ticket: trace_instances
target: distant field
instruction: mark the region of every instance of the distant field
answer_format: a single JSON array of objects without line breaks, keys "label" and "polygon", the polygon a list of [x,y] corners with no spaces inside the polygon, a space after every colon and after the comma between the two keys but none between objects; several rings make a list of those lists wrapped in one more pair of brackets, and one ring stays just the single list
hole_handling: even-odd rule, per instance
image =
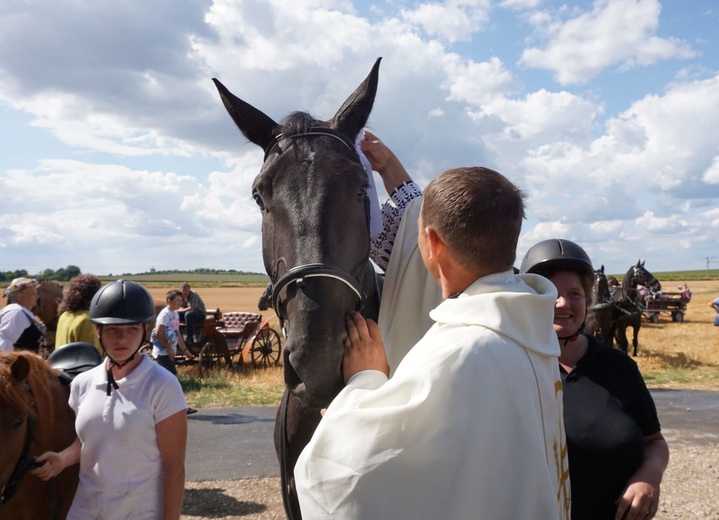
[{"label": "distant field", "polygon": [[113,276],[100,276],[103,283],[123,278],[135,281],[144,285],[149,285],[172,286],[187,282],[194,286],[202,287],[265,286],[269,280],[268,276],[261,274],[209,274],[166,273],[162,274],[152,274]]},{"label": "distant field", "polygon": [[[719,280],[719,269],[683,271],[661,272],[652,271],[650,265],[646,266],[657,279],[663,282],[682,281],[698,281]],[[621,280],[626,272],[621,273],[614,273],[614,276]]]}]

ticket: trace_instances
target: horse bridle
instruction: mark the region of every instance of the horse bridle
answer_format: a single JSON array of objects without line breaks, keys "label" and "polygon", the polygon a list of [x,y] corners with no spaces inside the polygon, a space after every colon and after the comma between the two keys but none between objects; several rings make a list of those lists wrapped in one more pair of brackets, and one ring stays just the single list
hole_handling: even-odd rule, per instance
[{"label": "horse bridle", "polygon": [[286,138],[291,139],[304,137],[321,136],[328,136],[338,140],[344,144],[352,153],[357,162],[361,163],[355,144],[345,135],[333,129],[325,127],[316,126],[309,129],[308,131],[295,134],[287,135],[280,133],[276,134],[270,144],[265,149],[263,163],[266,162],[269,156],[279,144],[281,140]]},{"label": "horse bridle", "polygon": [[37,467],[33,457],[28,457],[30,448],[34,440],[35,427],[36,421],[34,415],[28,415],[28,424],[26,438],[20,457],[17,462],[10,477],[0,491],[0,507],[14,497],[27,471]]},{"label": "horse bridle", "polygon": [[[44,462],[38,463],[35,456],[29,456],[31,445],[35,442],[36,418],[35,413],[28,414],[28,424],[26,432],[26,437],[21,454],[8,480],[0,490],[0,513],[2,510],[3,505],[13,498],[17,492],[21,484],[26,473],[43,465]],[[50,481],[50,511],[52,520],[56,520],[58,512],[55,482],[54,476]]]},{"label": "horse bridle", "polygon": [[[267,286],[266,293],[279,320],[281,329],[285,333],[284,323],[287,318],[281,308],[282,302],[280,293],[291,285],[303,287],[310,278],[323,278],[335,280],[345,285],[353,292],[357,299],[355,310],[359,312],[363,310],[367,297],[357,280],[351,275],[342,269],[333,265],[318,263],[310,263],[296,266],[291,268],[283,275],[279,279],[271,281]],[[289,500],[289,480],[291,471],[287,466],[287,410],[289,395],[289,390],[285,389],[280,409],[280,431],[281,443],[280,447],[281,491],[286,517],[290,520],[294,520]],[[272,152],[278,147],[281,140],[286,138],[291,139],[303,137],[310,137],[327,136],[338,140],[348,148],[357,162],[362,165],[356,146],[347,136],[330,128],[315,126],[305,132],[289,135],[278,133],[266,148],[263,163],[267,161]],[[369,198],[365,195],[365,205],[368,230],[369,228]]]},{"label": "horse bridle", "polygon": [[[342,269],[333,265],[318,263],[310,263],[293,267],[277,280],[268,284],[268,291],[271,295],[272,307],[275,311],[279,319],[281,327],[284,333],[284,322],[286,317],[280,308],[281,303],[280,294],[283,289],[293,284],[299,287],[304,285],[306,279],[315,278],[327,278],[336,280],[346,285],[358,298],[354,309],[360,313],[364,308],[366,296],[358,281],[351,275]],[[326,136],[338,140],[348,148],[357,162],[362,165],[356,146],[346,135],[331,128],[315,126],[307,131],[290,135],[279,133],[275,135],[273,141],[266,147],[263,162],[267,161],[268,157],[278,146],[282,139],[292,139],[304,137],[315,137]],[[368,229],[369,229],[369,202],[366,195],[365,203]]]},{"label": "horse bridle", "polygon": [[281,291],[293,284],[300,288],[305,285],[306,279],[315,278],[326,278],[336,280],[344,284],[355,294],[357,301],[354,310],[360,313],[364,308],[364,304],[366,300],[366,296],[362,288],[354,277],[345,271],[337,267],[330,265],[318,263],[313,263],[296,266],[292,268],[285,274],[272,284],[270,289],[272,294],[272,306],[279,319],[280,325],[284,332],[284,322],[286,318],[280,307],[282,303],[280,295]]}]

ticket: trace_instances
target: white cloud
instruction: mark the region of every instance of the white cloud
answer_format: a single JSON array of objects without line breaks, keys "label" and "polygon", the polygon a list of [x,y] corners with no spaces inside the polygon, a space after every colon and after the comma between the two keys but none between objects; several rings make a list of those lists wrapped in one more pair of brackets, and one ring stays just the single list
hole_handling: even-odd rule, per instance
[{"label": "white cloud", "polygon": [[491,4],[490,0],[451,0],[440,3],[431,2],[421,3],[412,9],[405,9],[400,13],[403,20],[419,27],[431,37],[435,37],[448,42],[455,42],[469,40],[474,32],[480,31],[488,21]]},{"label": "white cloud", "polygon": [[523,51],[520,63],[528,67],[554,71],[556,80],[563,85],[585,83],[611,66],[623,70],[651,65],[662,60],[691,58],[696,55],[688,43],[676,38],[663,38],[656,36],[661,8],[659,0],[594,0],[592,12],[583,12],[564,22],[552,15],[536,16],[532,19],[537,25],[537,29],[545,34],[546,42],[543,47],[529,47]]},{"label": "white cloud", "polygon": [[709,184],[719,184],[719,156],[715,156],[713,159],[711,164],[703,174],[702,177],[703,181]]},{"label": "white cloud", "polygon": [[[719,120],[719,71],[711,53],[696,54],[666,20],[656,0],[602,0],[587,11],[583,2],[570,2],[551,12],[538,0],[361,3],[348,0],[217,0],[203,4],[168,1],[108,5],[100,0],[49,5],[12,0],[0,21],[0,109],[30,119],[32,132],[50,135],[57,145],[47,150],[26,138],[31,130],[0,126],[3,147],[0,151],[0,268],[59,267],[70,263],[106,272],[181,266],[262,269],[259,240],[260,216],[250,196],[250,185],[261,165],[262,151],[243,137],[227,115],[209,78],[218,77],[231,91],[277,120],[294,110],[307,110],[322,119],[331,117],[369,71],[376,57],[383,56],[378,93],[369,126],[392,147],[421,185],[446,168],[480,164],[504,172],[528,194],[528,219],[519,249],[550,236],[574,237],[602,262],[621,266],[653,251],[665,263],[671,263],[661,247],[709,257],[719,238],[719,174],[716,130]],[[624,69],[646,67],[647,81],[622,83],[628,75],[600,73],[607,69]],[[709,49],[716,36],[702,31],[692,42],[701,50]],[[562,88],[531,67],[553,71]],[[688,17],[689,7],[671,11]]]}]

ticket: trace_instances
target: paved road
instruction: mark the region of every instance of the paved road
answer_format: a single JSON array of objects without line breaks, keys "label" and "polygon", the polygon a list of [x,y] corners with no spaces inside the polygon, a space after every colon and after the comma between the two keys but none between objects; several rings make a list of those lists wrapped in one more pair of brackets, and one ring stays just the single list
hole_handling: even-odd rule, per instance
[{"label": "paved road", "polygon": [[[189,481],[220,480],[260,477],[279,477],[278,464],[274,449],[273,436],[276,408],[253,408],[214,408],[202,409],[196,414],[189,416],[189,434],[186,469]],[[670,445],[683,444],[702,444],[719,442],[719,393],[694,391],[652,390],[652,394],[656,403],[663,432]]]}]

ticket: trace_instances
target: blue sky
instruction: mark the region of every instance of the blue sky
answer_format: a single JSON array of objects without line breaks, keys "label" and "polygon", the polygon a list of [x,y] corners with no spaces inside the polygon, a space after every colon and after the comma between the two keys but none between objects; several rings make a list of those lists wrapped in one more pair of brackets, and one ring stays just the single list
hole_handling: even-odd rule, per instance
[{"label": "blue sky", "polygon": [[719,47],[716,34],[719,10],[711,1],[606,0],[565,2],[534,0],[460,0],[443,2],[322,0],[173,0],[110,2],[95,0],[7,0],[0,6],[0,270],[26,269],[32,273],[71,265],[98,274],[204,267],[262,272],[259,214],[250,196],[250,186],[261,165],[261,151],[241,136],[222,107],[210,78],[217,77],[233,92],[277,120],[294,110],[307,110],[321,119],[330,118],[382,55],[378,95],[368,126],[392,147],[421,187],[444,168],[473,165],[487,166],[505,174],[528,194],[527,216],[518,251],[519,259],[534,242],[553,237],[570,238],[585,247],[596,265],[618,274],[640,259],[653,271],[717,268],[719,259]]}]

